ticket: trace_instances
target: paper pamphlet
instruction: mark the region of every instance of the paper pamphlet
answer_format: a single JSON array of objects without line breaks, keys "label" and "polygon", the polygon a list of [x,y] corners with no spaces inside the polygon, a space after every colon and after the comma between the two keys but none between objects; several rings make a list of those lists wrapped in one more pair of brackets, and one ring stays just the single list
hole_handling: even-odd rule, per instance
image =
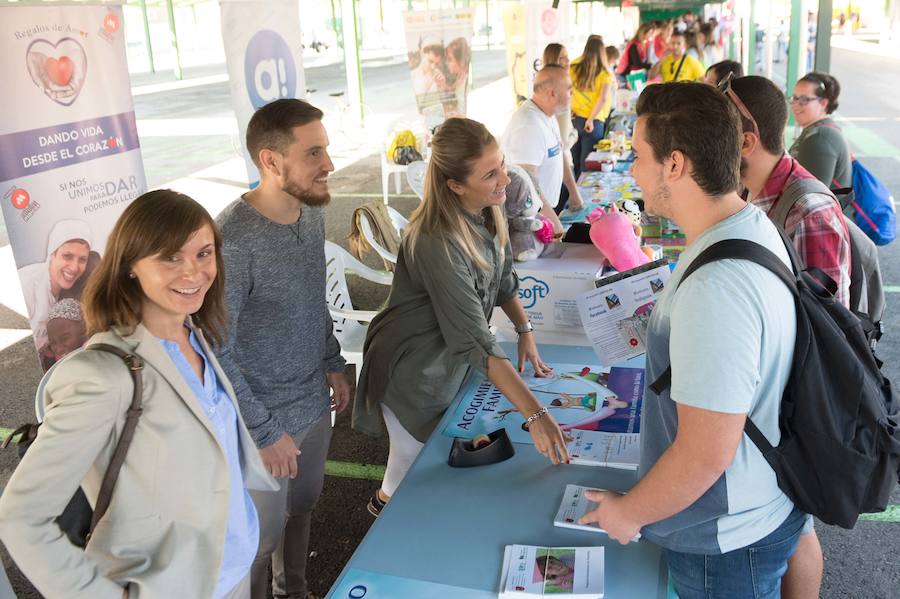
[{"label": "paper pamphlet", "polygon": [[[569,484],[565,489],[558,511],[554,519],[554,526],[607,534],[606,531],[595,524],[579,524],[579,520],[587,513],[596,509],[598,504],[587,499],[584,491],[599,490],[581,486]],[[631,541],[636,541],[641,537],[638,533]]]},{"label": "paper pamphlet", "polygon": [[606,280],[602,279],[597,282],[598,288],[580,295],[576,298],[584,330],[601,362],[607,364],[619,363],[646,352],[646,332],[651,312],[659,296],[664,290],[670,275],[669,265],[659,261],[654,268],[647,270],[637,269],[613,275]]},{"label": "paper pamphlet", "polygon": [[552,596],[576,599],[602,599],[604,595],[604,547],[575,547],[559,548],[522,545],[511,545],[505,547],[499,599],[526,598],[535,598]]},{"label": "paper pamphlet", "polygon": [[597,431],[571,430],[567,432],[574,438],[566,445],[572,464],[635,470],[639,467],[640,451],[640,435],[633,433],[612,433]]},{"label": "paper pamphlet", "polygon": [[[542,405],[547,408],[563,430],[597,430],[620,433],[639,433],[645,371],[641,368],[607,367],[596,365],[552,363],[553,376],[540,378],[527,374],[521,378]],[[530,433],[523,429],[524,418],[506,397],[487,378],[470,382],[462,391],[462,398],[455,408],[453,415],[444,429],[443,434],[450,437],[471,438],[505,427],[511,440],[516,443],[533,443]]]}]

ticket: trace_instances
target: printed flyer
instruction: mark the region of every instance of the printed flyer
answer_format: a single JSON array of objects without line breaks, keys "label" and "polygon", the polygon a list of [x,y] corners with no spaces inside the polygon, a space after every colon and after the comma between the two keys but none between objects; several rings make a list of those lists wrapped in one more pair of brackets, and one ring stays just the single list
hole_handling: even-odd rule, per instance
[{"label": "printed flyer", "polygon": [[[542,404],[548,408],[563,430],[576,429],[623,433],[639,433],[645,371],[639,368],[605,367],[594,365],[550,364],[555,374],[547,379],[526,375],[522,379]],[[465,389],[464,394],[443,434],[450,437],[471,438],[505,427],[511,440],[518,443],[532,443],[531,435],[523,428],[524,419],[509,401],[489,380],[474,377]]]},{"label": "printed flyer", "polygon": [[0,77],[8,91],[0,119],[0,202],[39,356],[44,370],[85,341],[83,319],[79,302],[87,278],[100,261],[110,230],[127,205],[146,190],[126,60],[122,8],[115,5],[42,4],[16,5],[0,5],[0,43],[4,60],[0,62]]}]

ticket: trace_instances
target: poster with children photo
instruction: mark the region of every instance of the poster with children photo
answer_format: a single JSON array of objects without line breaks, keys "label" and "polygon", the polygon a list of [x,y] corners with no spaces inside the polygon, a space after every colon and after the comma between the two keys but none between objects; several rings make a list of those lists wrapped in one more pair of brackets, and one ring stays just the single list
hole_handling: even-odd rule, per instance
[{"label": "poster with children photo", "polygon": [[87,279],[100,262],[100,254],[94,250],[94,236],[90,225],[83,220],[65,219],[54,224],[49,232],[45,260],[23,266],[18,272],[35,343],[42,367],[45,371],[66,354],[82,345],[85,339],[83,319],[80,302]]},{"label": "poster with children photo", "polygon": [[450,9],[446,10],[404,12],[404,20],[409,63],[414,93],[419,113],[425,115],[429,125],[435,125],[452,116],[465,116],[467,92],[471,59],[471,44],[474,12],[470,9]]}]

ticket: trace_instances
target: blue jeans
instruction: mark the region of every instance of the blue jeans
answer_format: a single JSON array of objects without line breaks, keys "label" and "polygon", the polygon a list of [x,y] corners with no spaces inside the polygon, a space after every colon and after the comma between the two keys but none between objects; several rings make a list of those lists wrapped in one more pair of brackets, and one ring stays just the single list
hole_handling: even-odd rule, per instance
[{"label": "blue jeans", "polygon": [[794,552],[808,515],[795,508],[783,523],[768,536],[746,547],[722,554],[714,555],[692,554],[665,550],[670,575],[675,589],[680,599],[779,599],[781,579],[787,568],[787,562]]},{"label": "blue jeans", "polygon": [[573,117],[573,124],[578,134],[578,140],[573,146],[571,151],[573,160],[572,164],[576,179],[584,169],[584,164],[587,157],[593,150],[596,143],[604,138],[605,121],[593,120],[594,128],[591,133],[587,133],[584,129],[587,118],[577,117]]}]

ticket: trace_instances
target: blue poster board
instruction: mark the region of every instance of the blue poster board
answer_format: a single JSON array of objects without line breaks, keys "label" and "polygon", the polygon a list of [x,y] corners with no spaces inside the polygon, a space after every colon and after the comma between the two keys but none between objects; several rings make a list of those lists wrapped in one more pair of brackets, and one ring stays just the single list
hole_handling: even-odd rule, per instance
[{"label": "blue poster board", "polygon": [[[640,417],[645,374],[642,368],[614,367],[610,368],[596,365],[553,363],[554,377],[542,378],[525,375],[523,380],[541,404],[549,408],[550,412],[563,429],[578,429],[628,433],[640,433]],[[461,393],[461,398],[443,431],[444,436],[466,438],[489,433],[504,427],[514,443],[532,443],[531,435],[523,429],[524,419],[507,398],[489,381],[481,377],[471,377],[468,384]]]}]

